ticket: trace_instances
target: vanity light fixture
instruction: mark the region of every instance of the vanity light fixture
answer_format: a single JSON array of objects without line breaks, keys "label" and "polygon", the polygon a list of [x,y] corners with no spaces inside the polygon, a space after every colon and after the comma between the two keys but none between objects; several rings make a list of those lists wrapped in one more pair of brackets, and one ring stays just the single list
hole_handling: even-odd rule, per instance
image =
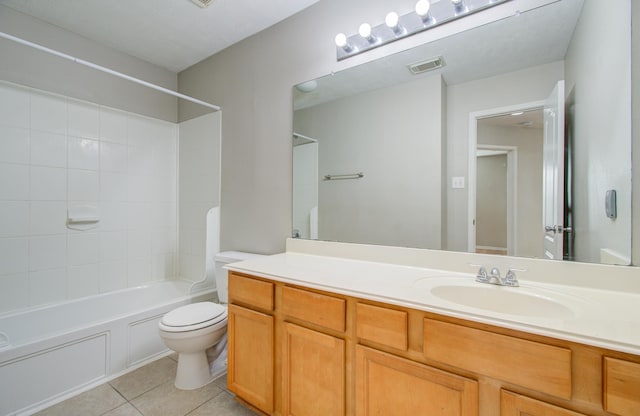
[{"label": "vanity light fixture", "polygon": [[385,22],[386,26],[390,28],[394,33],[399,35],[403,33],[403,29],[402,27],[399,23],[399,15],[395,12],[389,12],[386,16],[385,18]]},{"label": "vanity light fixture", "polygon": [[370,43],[375,43],[376,39],[372,34],[372,29],[370,24],[366,23],[362,23],[360,26],[358,31],[360,36],[366,40]]},{"label": "vanity light fixture", "polygon": [[353,47],[349,44],[346,35],[343,33],[338,33],[335,37],[335,43],[337,47],[338,48],[342,49],[345,53],[349,53],[353,51]]},{"label": "vanity light fixture", "polygon": [[391,12],[386,15],[383,23],[373,27],[367,23],[360,25],[358,33],[350,36],[340,33],[335,37],[337,60],[341,60],[403,38],[480,11],[502,4],[512,0],[441,0],[433,3],[429,0],[418,0],[415,6],[415,10],[400,16],[395,12]]}]

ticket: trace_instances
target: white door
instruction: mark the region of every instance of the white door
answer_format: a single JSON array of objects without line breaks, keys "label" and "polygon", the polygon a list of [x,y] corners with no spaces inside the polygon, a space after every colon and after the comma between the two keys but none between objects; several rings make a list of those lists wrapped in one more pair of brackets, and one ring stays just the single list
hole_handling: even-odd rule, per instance
[{"label": "white door", "polygon": [[564,81],[559,81],[545,102],[544,113],[543,172],[543,202],[544,252],[545,257],[549,259],[563,259],[563,245],[564,187]]}]

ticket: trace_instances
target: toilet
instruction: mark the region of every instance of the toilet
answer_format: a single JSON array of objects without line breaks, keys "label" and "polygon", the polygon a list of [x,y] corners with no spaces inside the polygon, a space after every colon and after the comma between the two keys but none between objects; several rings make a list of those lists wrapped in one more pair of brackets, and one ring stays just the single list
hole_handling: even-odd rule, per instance
[{"label": "toilet", "polygon": [[[159,330],[160,336],[167,347],[178,353],[178,364],[175,382],[176,388],[186,390],[197,389],[209,383],[226,371],[226,341],[227,323],[228,279],[227,272],[223,267],[227,264],[260,256],[256,254],[230,251],[219,253],[215,258],[215,280],[220,304],[212,302],[198,302],[182,306],[165,314],[159,323]],[[220,360],[225,361],[211,366],[206,352],[219,344],[225,348],[214,348]],[[210,370],[215,367],[214,373]]]}]

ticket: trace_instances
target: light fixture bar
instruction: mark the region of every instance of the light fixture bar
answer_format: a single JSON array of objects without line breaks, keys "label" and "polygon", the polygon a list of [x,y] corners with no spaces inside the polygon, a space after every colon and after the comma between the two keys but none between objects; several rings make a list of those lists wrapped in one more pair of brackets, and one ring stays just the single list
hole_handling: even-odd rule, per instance
[{"label": "light fixture bar", "polygon": [[367,37],[357,33],[348,37],[343,34],[339,34],[340,44],[336,41],[337,60],[339,61],[347,58],[392,42],[424,31],[443,24],[512,0],[441,0],[432,4],[423,0],[420,9],[424,10],[425,2],[428,13],[422,16],[413,11],[399,17],[396,24],[394,15],[390,20],[388,15],[387,21],[371,28],[370,32],[366,31]]}]

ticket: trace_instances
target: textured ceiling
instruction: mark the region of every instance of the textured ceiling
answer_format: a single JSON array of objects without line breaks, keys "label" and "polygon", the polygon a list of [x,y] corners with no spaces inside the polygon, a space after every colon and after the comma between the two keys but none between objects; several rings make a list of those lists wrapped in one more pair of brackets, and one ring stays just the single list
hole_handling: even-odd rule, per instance
[{"label": "textured ceiling", "polygon": [[[300,109],[327,102],[343,97],[415,80],[438,72],[449,86],[562,60],[564,58],[583,4],[583,0],[563,0],[463,32],[392,55],[318,79],[318,88],[309,94],[294,89],[294,109]],[[446,64],[443,68],[425,74],[412,75],[406,66],[431,58],[442,56]]]},{"label": "textured ceiling", "polygon": [[201,9],[189,0],[0,0],[0,4],[4,5],[102,44],[176,72],[180,71],[233,44],[283,20],[317,2],[319,0],[214,0],[208,8]]}]

